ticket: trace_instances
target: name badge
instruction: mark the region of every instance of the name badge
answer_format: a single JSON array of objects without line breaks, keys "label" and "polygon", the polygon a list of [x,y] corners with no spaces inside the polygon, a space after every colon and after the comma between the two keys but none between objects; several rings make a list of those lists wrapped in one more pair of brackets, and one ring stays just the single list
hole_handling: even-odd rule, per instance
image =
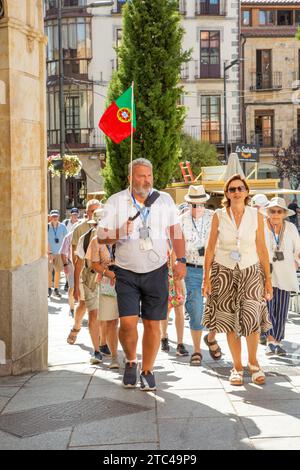
[{"label": "name badge", "polygon": [[237,251],[232,251],[230,254],[230,258],[235,261],[238,262],[242,261],[241,260],[241,254]]},{"label": "name badge", "polygon": [[145,240],[149,238],[150,236],[150,229],[148,227],[144,226],[143,226],[139,228],[139,236],[140,240]]},{"label": "name badge", "polygon": [[139,242],[140,250],[143,251],[149,251],[153,249],[153,243],[151,239],[149,238],[145,238],[147,239],[140,239],[140,244]]}]

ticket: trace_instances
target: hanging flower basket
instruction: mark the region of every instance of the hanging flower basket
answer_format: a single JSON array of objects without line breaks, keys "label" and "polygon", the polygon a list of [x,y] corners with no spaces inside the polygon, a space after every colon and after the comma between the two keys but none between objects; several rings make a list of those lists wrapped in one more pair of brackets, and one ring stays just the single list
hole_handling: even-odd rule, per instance
[{"label": "hanging flower basket", "polygon": [[66,178],[77,176],[80,172],[82,168],[82,163],[76,155],[65,155],[62,160],[58,153],[57,155],[52,155],[47,158],[48,164],[48,171],[50,172],[52,177],[59,176],[63,173]]}]

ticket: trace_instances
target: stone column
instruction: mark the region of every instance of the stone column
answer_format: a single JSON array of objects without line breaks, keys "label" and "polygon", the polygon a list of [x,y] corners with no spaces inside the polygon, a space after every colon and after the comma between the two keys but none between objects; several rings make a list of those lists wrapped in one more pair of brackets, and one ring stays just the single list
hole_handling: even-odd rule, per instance
[{"label": "stone column", "polygon": [[47,368],[47,259],[46,255],[47,249],[46,170],[45,48],[46,42],[43,29],[43,9],[42,0],[0,0],[0,53],[0,237],[0,375],[15,375]]}]

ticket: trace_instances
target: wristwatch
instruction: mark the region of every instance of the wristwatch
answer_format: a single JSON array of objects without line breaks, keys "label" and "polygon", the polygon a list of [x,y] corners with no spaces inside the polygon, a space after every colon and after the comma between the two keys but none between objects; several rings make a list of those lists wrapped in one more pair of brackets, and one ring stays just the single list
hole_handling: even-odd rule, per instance
[{"label": "wristwatch", "polygon": [[176,261],[181,263],[186,264],[187,262],[186,258],[184,257],[180,258],[177,258]]}]

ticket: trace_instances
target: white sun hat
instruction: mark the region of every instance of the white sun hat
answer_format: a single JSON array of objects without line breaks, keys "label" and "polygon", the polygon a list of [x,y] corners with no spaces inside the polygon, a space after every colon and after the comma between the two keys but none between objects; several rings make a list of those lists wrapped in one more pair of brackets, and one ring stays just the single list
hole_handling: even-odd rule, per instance
[{"label": "white sun hat", "polygon": [[193,185],[189,186],[189,187],[187,195],[183,198],[189,203],[196,204],[203,204],[210,199],[210,196],[206,193],[203,185],[195,186]]},{"label": "white sun hat", "polygon": [[257,206],[260,208],[264,208],[269,202],[269,201],[265,194],[256,194],[252,197],[251,201],[251,205],[252,207]]},{"label": "white sun hat", "polygon": [[292,210],[288,209],[287,205],[286,207],[286,202],[283,198],[277,197],[273,197],[270,201],[267,206],[261,209],[260,210],[261,213],[265,215],[268,215],[268,209],[272,208],[273,207],[278,207],[285,210],[285,217],[287,217],[295,215],[295,212]]}]

